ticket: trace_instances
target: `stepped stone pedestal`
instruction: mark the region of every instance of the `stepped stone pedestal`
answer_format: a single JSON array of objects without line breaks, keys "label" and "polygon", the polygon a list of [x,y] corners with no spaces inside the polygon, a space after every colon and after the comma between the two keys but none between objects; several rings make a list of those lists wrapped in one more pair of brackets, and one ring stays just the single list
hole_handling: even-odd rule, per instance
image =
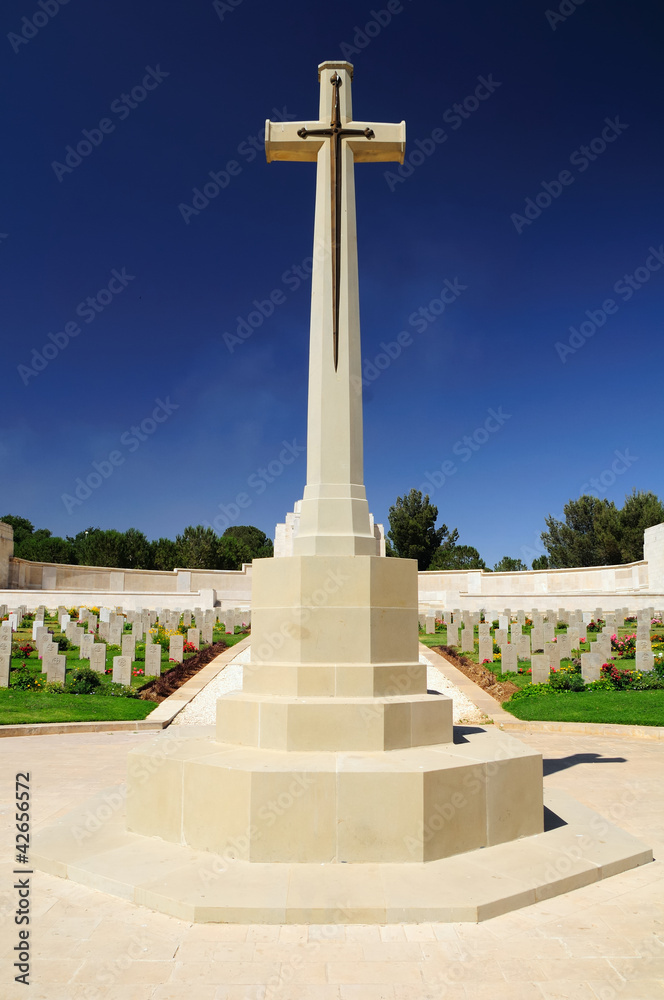
[{"label": "stepped stone pedestal", "polygon": [[[426,693],[426,665],[419,663],[417,632],[417,571],[415,561],[366,556],[294,556],[254,561],[251,663],[245,670],[244,690],[218,700],[215,741],[186,743],[160,767],[160,740],[129,755],[127,820],[131,831],[253,862],[343,863],[427,861],[543,832],[541,756],[500,734],[477,733],[460,745],[453,742],[452,699]],[[147,769],[152,775],[148,784],[141,780]]]},{"label": "stepped stone pedestal", "polygon": [[[219,699],[216,727],[176,727],[129,753],[126,810],[107,808],[118,792],[86,803],[37,836],[31,858],[36,867],[190,921],[274,923],[453,921],[486,919],[650,861],[650,849],[563,795],[548,793],[545,828],[541,756],[500,730],[452,727],[451,699],[426,692],[426,667],[418,662],[416,563],[370,556],[296,556],[254,562],[255,596],[250,666],[246,667],[244,690]],[[103,815],[109,817],[90,828],[90,818]]]}]

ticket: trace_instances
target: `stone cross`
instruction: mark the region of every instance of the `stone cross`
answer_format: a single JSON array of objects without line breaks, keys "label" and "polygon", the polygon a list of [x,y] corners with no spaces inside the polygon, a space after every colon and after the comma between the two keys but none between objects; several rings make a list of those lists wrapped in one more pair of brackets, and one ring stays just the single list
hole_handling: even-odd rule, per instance
[{"label": "stone cross", "polygon": [[378,555],[378,543],[371,525],[364,484],[362,430],[362,366],[360,338],[354,175],[355,162],[403,161],[405,150],[405,124],[378,124],[353,119],[351,100],[352,64],[333,60],[319,65],[320,98],[318,119],[294,122],[266,122],[265,142],[267,162],[286,160],[317,162],[311,313],[307,457],[307,480],[302,502],[299,532],[294,542],[294,554]]}]

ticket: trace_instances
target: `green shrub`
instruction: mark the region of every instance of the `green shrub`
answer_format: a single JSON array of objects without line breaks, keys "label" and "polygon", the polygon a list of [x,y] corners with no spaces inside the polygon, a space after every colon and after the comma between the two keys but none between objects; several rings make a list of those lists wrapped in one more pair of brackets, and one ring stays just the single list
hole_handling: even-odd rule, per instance
[{"label": "green shrub", "polygon": [[549,696],[554,696],[563,693],[553,688],[547,683],[529,684],[513,693],[509,700],[510,702],[519,701],[525,699],[544,695]]},{"label": "green shrub", "polygon": [[68,681],[65,689],[67,693],[76,694],[93,694],[101,685],[101,679],[99,675],[89,667],[83,666],[74,671]]},{"label": "green shrub", "polygon": [[42,689],[44,693],[51,694],[61,694],[65,693],[65,689],[64,685],[60,682],[51,681],[44,684]]},{"label": "green shrub", "polygon": [[554,691],[583,691],[585,688],[585,683],[580,673],[575,672],[569,672],[557,671],[551,673],[549,684]]},{"label": "green shrub", "polygon": [[65,635],[61,635],[56,639],[59,651],[60,652],[64,652],[73,648],[73,646],[69,639]]},{"label": "green shrub", "polygon": [[664,676],[658,673],[656,670],[642,674],[640,678],[636,678],[631,685],[631,690],[657,690],[664,689]]},{"label": "green shrub", "polygon": [[605,678],[601,678],[601,679],[587,683],[585,689],[589,691],[614,691],[615,689],[611,681]]},{"label": "green shrub", "polygon": [[28,658],[32,652],[34,652],[35,647],[32,646],[31,642],[25,642],[22,646],[19,641],[12,644],[11,655],[13,657],[23,657]]},{"label": "green shrub", "polygon": [[35,673],[27,667],[24,662],[18,667],[10,671],[10,679],[9,686],[18,690],[33,691],[39,691],[43,689],[44,681],[43,675]]}]

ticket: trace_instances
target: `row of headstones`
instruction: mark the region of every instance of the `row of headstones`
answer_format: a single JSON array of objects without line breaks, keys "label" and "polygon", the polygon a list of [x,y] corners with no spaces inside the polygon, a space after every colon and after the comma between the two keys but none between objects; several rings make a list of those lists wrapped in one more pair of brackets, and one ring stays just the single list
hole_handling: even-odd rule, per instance
[{"label": "row of headstones", "polygon": [[[59,607],[57,615],[61,629],[72,644],[79,647],[79,659],[88,659],[92,670],[104,674],[106,669],[106,644],[121,646],[121,655],[113,658],[113,681],[125,684],[131,683],[131,667],[135,657],[136,641],[145,641],[145,672],[147,676],[161,676],[161,643],[153,642],[151,630],[162,613],[161,623],[167,628],[178,628],[180,623],[180,613],[155,611],[122,613],[122,609],[100,609],[99,618],[86,608],[80,607],[78,622],[73,621],[64,607]],[[46,673],[47,681],[65,682],[67,657],[59,653],[58,645],[44,623],[45,607],[41,605],[36,611],[32,631],[32,637],[42,662],[42,672]],[[0,629],[0,687],[8,687],[11,659],[12,637],[27,609],[22,605],[11,613]],[[211,645],[218,612],[196,608],[193,612],[196,621],[202,622],[202,628],[188,628],[186,641],[198,649],[202,641]],[[223,612],[226,634],[234,634],[235,625],[250,624],[250,614],[239,609]],[[180,663],[184,657],[184,636],[178,633],[169,637],[169,660]],[[184,614],[184,624],[191,625],[192,612],[188,609]],[[125,619],[131,623],[131,633],[122,633]],[[8,613],[5,604],[0,609],[0,617]],[[95,642],[95,632],[105,641]]]},{"label": "row of headstones", "polygon": [[[588,624],[593,621],[603,620],[606,626],[622,626],[628,616],[632,617],[627,606],[612,612],[604,612],[600,606],[593,613],[561,608],[557,610],[549,609],[543,612],[534,609],[528,613],[522,610],[513,612],[508,607],[501,612],[489,610],[472,612],[455,609],[449,612],[439,609],[427,609],[419,613],[420,625],[425,622],[433,628],[436,619],[441,620],[446,624],[479,625],[483,615],[487,623],[497,619],[501,628],[508,628],[513,617],[517,624],[525,625],[526,617],[530,618],[535,628],[546,621],[552,623],[576,621],[580,624]],[[662,616],[660,611],[656,613],[654,606],[636,611],[637,624],[649,627],[653,618]]]},{"label": "row of headstones", "polygon": [[[0,622],[0,687],[8,687],[12,648],[13,632],[17,630],[27,610],[26,606],[22,605],[12,610],[8,609],[6,604],[1,604],[0,609],[0,618],[8,616],[7,620]],[[37,610],[41,617],[42,626],[45,608],[41,608]]]},{"label": "row of headstones", "polygon": [[[533,625],[530,635],[524,634],[525,612],[516,612],[517,622],[510,622],[511,613],[508,608],[502,613],[485,612],[486,622],[480,622],[481,613],[456,610],[448,614],[442,611],[420,615],[419,620],[428,634],[434,633],[436,617],[446,624],[448,646],[459,646],[459,621],[461,621],[461,652],[474,651],[474,626],[478,626],[479,648],[479,661],[494,661],[493,644],[499,645],[501,653],[501,671],[517,671],[519,659],[531,661],[532,682],[538,683],[548,679],[550,670],[559,668],[561,660],[571,656],[571,650],[579,648],[579,640],[586,635],[586,625],[593,621],[603,620],[605,624],[597,634],[590,651],[581,654],[582,677],[587,681],[599,679],[602,666],[611,656],[611,637],[629,614],[627,607],[615,612],[603,613],[601,608],[597,608],[592,616],[579,610],[569,611],[562,609],[546,611],[546,623],[541,612],[533,611],[530,615]],[[636,653],[636,668],[645,672],[653,669],[654,661],[650,638],[651,621],[655,617],[662,618],[652,607],[637,612]],[[555,637],[556,622],[567,622],[567,632]],[[492,621],[498,619],[499,625],[492,636],[490,630]]]}]

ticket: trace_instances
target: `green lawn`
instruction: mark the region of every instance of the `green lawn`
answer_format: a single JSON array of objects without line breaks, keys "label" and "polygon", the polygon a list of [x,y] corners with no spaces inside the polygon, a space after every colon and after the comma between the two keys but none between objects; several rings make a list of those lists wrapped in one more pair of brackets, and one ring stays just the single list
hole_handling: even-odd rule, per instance
[{"label": "green lawn", "polygon": [[536,696],[519,700],[512,704],[509,700],[501,706],[516,717],[523,720],[611,723],[631,725],[664,726],[664,690],[628,691],[601,691],[569,692],[563,694]]},{"label": "green lawn", "polygon": [[92,695],[54,694],[0,688],[0,724],[5,725],[25,723],[42,723],[121,720],[133,720],[144,719],[157,707],[157,703],[133,698],[107,697]]},{"label": "green lawn", "polygon": [[430,648],[434,646],[447,645],[446,636],[445,632],[437,632],[437,633],[429,635],[422,633],[419,634],[419,641],[424,645]]},{"label": "green lawn", "polygon": [[[0,688],[0,725],[32,723],[126,720],[144,719],[156,707],[156,703],[135,698],[128,698],[93,695],[55,694],[20,690],[11,688]],[[131,687],[140,687],[150,680],[150,676],[137,672],[145,669],[144,644],[137,644],[138,659],[132,661]],[[42,676],[42,664],[35,650],[29,657],[12,657],[11,670],[25,664],[35,676]],[[79,651],[76,647],[65,652],[67,675],[81,666],[89,667],[89,660],[79,660]],[[237,629],[234,635],[226,635],[221,628],[213,632],[213,642],[224,641],[227,646],[233,646],[247,637]],[[112,669],[114,656],[120,655],[120,648],[107,646],[106,669]],[[14,637],[17,642],[31,641],[31,631],[20,630]],[[162,650],[162,674],[169,670],[168,650]],[[109,686],[112,682],[112,674],[99,674],[103,686]],[[185,660],[196,654],[187,653]]]},{"label": "green lawn", "polygon": [[[611,723],[630,725],[664,726],[664,690],[622,691],[589,690],[585,691],[538,695],[532,697],[503,702],[502,707],[519,719],[531,721],[557,721]],[[494,673],[498,682],[511,682],[519,688],[527,688],[531,682],[531,675],[527,673],[529,662],[524,660],[524,673],[500,672],[500,660],[487,667]],[[420,642],[429,647],[445,644],[445,632],[433,635],[419,635]],[[615,664],[621,669],[635,670],[635,659],[615,659]],[[477,644],[474,653],[468,652],[461,654],[477,662]],[[569,665],[569,660],[563,659],[561,665]]]}]

